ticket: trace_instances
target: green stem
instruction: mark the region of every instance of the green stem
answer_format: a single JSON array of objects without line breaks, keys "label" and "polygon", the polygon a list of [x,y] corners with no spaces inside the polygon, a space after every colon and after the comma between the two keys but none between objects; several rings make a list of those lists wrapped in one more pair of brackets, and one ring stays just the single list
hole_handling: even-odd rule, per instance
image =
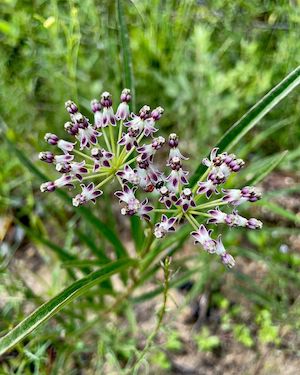
[{"label": "green stem", "polygon": [[[126,149],[125,145],[123,150],[122,150],[120,158],[121,158],[122,162],[122,164],[126,162],[126,161],[133,152],[134,152],[136,148],[134,145],[131,150],[126,154]],[[141,141],[144,136],[144,132],[142,132],[137,140],[137,145]]]},{"label": "green stem", "polygon": [[108,151],[112,152],[112,151],[108,138],[106,132],[106,130],[103,126],[102,131],[102,133],[107,147],[108,149]]},{"label": "green stem", "polygon": [[169,257],[167,257],[164,262],[163,266],[164,272],[164,283],[163,298],[163,302],[162,306],[159,311],[157,317],[158,317],[156,325],[154,330],[150,335],[147,340],[144,348],[142,352],[138,358],[135,364],[132,368],[128,370],[130,375],[131,373],[132,375],[132,370],[136,369],[136,367],[144,357],[148,351],[158,333],[160,329],[166,312],[169,287],[170,276],[171,272],[170,271],[170,267],[171,261]]},{"label": "green stem", "polygon": [[189,213],[193,215],[208,217],[211,218],[209,217],[213,217],[209,214],[197,211],[191,210],[189,210]]},{"label": "green stem", "polygon": [[116,147],[114,137],[114,133],[113,128],[110,124],[109,129],[109,131],[111,144],[111,148],[114,154],[116,154]]},{"label": "green stem", "polygon": [[198,225],[196,225],[195,221],[194,223],[193,217],[187,214],[185,216],[186,218],[190,223],[195,230],[198,230]]},{"label": "green stem", "polygon": [[216,200],[209,202],[199,205],[194,208],[195,209],[197,210],[198,209],[214,207],[218,205],[222,205],[227,204],[229,203],[222,201],[222,199],[217,199],[219,200]]},{"label": "green stem", "polygon": [[109,176],[98,184],[95,188],[95,189],[99,188],[104,185],[104,184],[110,180],[115,176],[113,175],[111,175]]},{"label": "green stem", "polygon": [[[82,178],[82,181],[91,179],[99,177],[102,177],[108,174],[108,172],[101,172],[103,173],[99,173],[92,175],[86,176]],[[78,181],[76,180],[71,180],[74,181]]]},{"label": "green stem", "polygon": [[[205,181],[203,180],[206,178],[210,171],[210,169],[208,168],[198,181],[199,182]],[[198,188],[198,184],[197,182],[192,190],[193,193],[195,194]],[[198,198],[197,196],[196,199]]]},{"label": "green stem", "polygon": [[[121,120],[119,124],[118,140],[118,142],[119,142],[121,138],[122,138],[123,122],[123,120]],[[117,157],[119,157],[120,151],[120,147],[119,143],[117,145]]]},{"label": "green stem", "polygon": [[165,213],[172,212],[176,212],[179,210],[175,209],[155,209],[151,212],[158,212]]},{"label": "green stem", "polygon": [[83,157],[93,161],[94,163],[94,159],[91,157],[82,152],[75,149],[73,149],[73,153],[75,153]]},{"label": "green stem", "polygon": [[121,165],[120,169],[121,168],[124,167],[126,165],[130,164],[136,160],[138,156],[135,157]]}]

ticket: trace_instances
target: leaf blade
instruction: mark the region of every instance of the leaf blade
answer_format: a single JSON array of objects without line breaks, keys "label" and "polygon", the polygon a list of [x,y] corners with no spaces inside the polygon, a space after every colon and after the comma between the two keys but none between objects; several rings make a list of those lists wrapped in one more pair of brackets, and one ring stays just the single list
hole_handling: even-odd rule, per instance
[{"label": "leaf blade", "polygon": [[104,266],[102,268],[75,282],[58,294],[58,295],[42,305],[21,322],[3,337],[0,340],[0,355],[1,355],[10,349],[40,325],[49,319],[66,305],[89,289],[93,286],[107,279],[112,275],[119,272],[129,266],[135,264],[135,260],[127,258],[128,259],[118,260]]},{"label": "leaf blade", "polygon": [[[269,112],[294,89],[300,84],[300,66],[299,66],[294,70],[272,89],[261,99],[253,106],[237,122],[231,126],[217,144],[216,147],[218,147],[220,152],[224,151],[225,149],[228,151],[241,140],[242,137],[246,134]],[[190,185],[193,187],[201,175],[206,171],[207,167],[200,163],[190,180]]]},{"label": "leaf blade", "polygon": [[123,64],[123,84],[131,90],[131,94],[132,98],[131,102],[132,110],[135,111],[135,96],[134,79],[132,59],[129,36],[125,16],[122,0],[117,0],[117,17],[119,28],[119,35],[121,47]]}]

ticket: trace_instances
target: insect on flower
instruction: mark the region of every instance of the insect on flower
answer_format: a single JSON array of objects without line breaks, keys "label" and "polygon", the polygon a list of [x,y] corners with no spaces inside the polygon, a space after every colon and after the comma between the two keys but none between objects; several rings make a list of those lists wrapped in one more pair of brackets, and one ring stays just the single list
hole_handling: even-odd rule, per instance
[{"label": "insect on flower", "polygon": [[[180,152],[179,139],[175,133],[171,133],[167,141],[163,136],[154,136],[158,131],[157,124],[165,111],[161,106],[152,110],[148,105],[144,105],[137,114],[130,113],[129,105],[131,98],[130,90],[125,88],[122,92],[116,112],[114,112],[112,97],[109,92],[103,92],[99,99],[91,100],[91,109],[94,115],[93,123],[79,111],[79,107],[69,99],[64,105],[71,119],[65,123],[64,129],[73,140],[65,140],[52,133],[45,134],[45,140],[48,144],[61,150],[63,155],[48,151],[39,153],[39,159],[49,164],[54,164],[56,169],[62,176],[54,181],[45,182],[41,186],[41,192],[51,192],[58,188],[80,188],[72,200],[74,207],[95,202],[103,193],[102,188],[109,183],[119,183],[121,188],[113,194],[119,199],[121,215],[136,215],[145,220],[151,221],[152,213],[158,212],[162,213],[160,221],[154,225],[154,236],[159,239],[174,231],[183,221],[193,228],[191,235],[195,240],[195,244],[200,244],[205,251],[219,256],[223,264],[230,268],[235,264],[234,258],[226,251],[220,235],[213,239],[212,232],[206,225],[226,225],[230,227],[242,227],[253,230],[262,228],[262,222],[254,218],[248,219],[238,214],[236,207],[246,202],[255,202],[261,198],[260,192],[253,186],[231,189],[221,189],[220,185],[224,184],[232,174],[238,173],[245,164],[243,160],[225,152],[219,153],[217,148],[212,149],[209,159],[204,157],[203,162],[207,169],[206,180],[201,180],[194,186],[189,186],[188,176],[189,172],[184,169],[184,164],[189,159]],[[161,149],[169,148],[165,171],[161,170],[155,162]],[[154,209],[153,204],[155,200],[161,207]],[[224,211],[225,207],[232,207],[229,212]],[[215,200],[214,195],[219,195]]]}]

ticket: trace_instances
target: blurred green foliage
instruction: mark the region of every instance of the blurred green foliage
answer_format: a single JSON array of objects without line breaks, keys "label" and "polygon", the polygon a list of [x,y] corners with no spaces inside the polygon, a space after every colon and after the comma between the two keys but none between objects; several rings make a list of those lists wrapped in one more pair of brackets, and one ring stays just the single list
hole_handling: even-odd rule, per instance
[{"label": "blurred green foliage", "polygon": [[[182,139],[183,148],[196,166],[222,133],[263,95],[300,62],[299,40],[300,10],[299,0],[254,1],[206,0],[123,0],[131,44],[137,108],[146,103],[152,106],[162,105],[166,111],[160,125],[164,133],[176,130]],[[63,125],[67,118],[63,103],[70,98],[78,102],[85,114],[89,114],[89,101],[105,90],[112,92],[116,102],[123,85],[123,70],[115,2],[110,0],[60,1],[56,0],[42,1],[3,0],[0,5],[0,114],[8,127],[8,136],[35,164],[38,151],[44,149],[43,135],[47,130],[63,136]],[[208,282],[211,286],[212,305],[222,311],[222,331],[233,333],[234,339],[252,349],[256,343],[281,345],[280,327],[297,298],[300,258],[298,253],[279,251],[285,237],[295,234],[294,224],[300,220],[294,213],[268,203],[275,193],[267,198],[261,209],[285,217],[289,224],[276,223],[260,233],[226,233],[226,243],[249,263],[253,261],[262,266],[265,277],[257,282],[254,275],[236,271],[229,293],[220,291],[228,279],[226,270],[210,265],[211,275],[199,272],[192,293],[199,293]],[[12,215],[17,223],[25,227],[27,239],[36,243],[39,253],[51,271],[51,280],[46,297],[35,295],[16,270],[0,269],[0,293],[10,296],[1,308],[0,334],[24,317],[23,305],[25,300],[37,305],[56,294],[63,285],[67,285],[72,276],[55,263],[57,254],[45,250],[41,243],[48,232],[55,233],[55,241],[70,254],[84,258],[91,251],[98,255],[108,243],[76,215],[72,215],[69,208],[55,197],[42,199],[38,191],[38,182],[0,137],[0,213]],[[99,321],[93,329],[85,325],[84,317],[76,315],[71,306],[66,312],[67,322],[58,318],[53,325],[40,330],[34,340],[22,343],[3,366],[4,370],[22,374],[39,373],[41,366],[48,366],[52,347],[59,348],[52,374],[62,366],[68,369],[90,363],[87,353],[94,349],[94,341],[98,342],[95,369],[99,369],[105,361],[117,367],[120,360],[125,363],[136,351],[137,341],[129,335],[137,329],[133,320],[129,329],[106,325]],[[246,172],[245,179],[251,180],[259,167],[269,166],[269,156],[287,149],[292,150],[280,165],[292,174],[299,165],[300,103],[299,91],[293,93],[269,115],[237,148],[243,156],[253,161],[253,169]],[[193,339],[200,351],[213,351],[223,345],[221,339],[205,327]],[[231,291],[240,293],[250,302],[254,328],[242,321],[246,309],[240,301],[231,306]],[[174,352],[181,349],[180,335],[172,331],[166,340],[165,349]],[[154,348],[152,360],[165,370],[171,366],[166,355]],[[115,226],[110,203],[102,201],[107,209],[101,212],[101,219],[111,227]],[[295,309],[290,324],[298,329],[299,312]],[[251,250],[241,249],[242,235]],[[1,248],[1,259],[6,264],[6,256]],[[95,303],[102,304],[101,295],[97,295]],[[278,191],[288,197],[291,191]],[[80,221],[80,232],[74,231]],[[81,303],[88,309],[88,300]],[[32,232],[40,234],[36,239]]]}]

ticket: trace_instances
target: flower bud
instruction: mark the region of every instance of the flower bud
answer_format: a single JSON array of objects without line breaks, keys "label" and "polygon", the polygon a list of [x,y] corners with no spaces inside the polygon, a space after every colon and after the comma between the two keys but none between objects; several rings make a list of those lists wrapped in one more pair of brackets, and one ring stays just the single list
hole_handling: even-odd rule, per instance
[{"label": "flower bud", "polygon": [[55,157],[53,153],[51,152],[45,151],[47,152],[40,152],[39,154],[39,158],[40,160],[45,162],[48,163],[53,163],[55,159]]},{"label": "flower bud", "polygon": [[101,97],[100,102],[102,106],[107,108],[112,106],[112,98],[110,93],[108,92],[103,92],[101,95]]},{"label": "flower bud", "polygon": [[57,145],[57,144],[59,140],[58,136],[54,134],[50,133],[46,133],[44,137],[45,141],[51,145]]},{"label": "flower bud", "polygon": [[160,107],[155,108],[151,113],[151,117],[155,120],[153,121],[158,121],[160,119],[164,112],[164,109],[163,108],[159,106]]},{"label": "flower bud", "polygon": [[124,90],[123,88],[120,98],[121,102],[125,102],[128,103],[130,102],[131,98],[130,90],[126,88]]},{"label": "flower bud", "polygon": [[73,101],[69,100],[66,102],[65,103],[65,107],[67,111],[71,114],[74,114],[78,112],[78,108],[76,104]]},{"label": "flower bud", "polygon": [[173,133],[172,132],[169,136],[169,140],[168,143],[169,147],[174,148],[178,147],[178,138],[177,134]]},{"label": "flower bud", "polygon": [[74,122],[67,122],[64,124],[64,128],[67,133],[74,136],[78,134],[78,133],[79,128],[78,125],[73,123]]},{"label": "flower bud", "polygon": [[90,104],[91,105],[91,109],[93,112],[94,113],[100,111],[101,111],[101,106],[100,102],[96,99],[93,99]]},{"label": "flower bud", "polygon": [[150,112],[151,110],[149,106],[148,105],[144,105],[140,110],[139,113],[139,117],[144,120],[145,119],[149,118],[150,116]]}]

